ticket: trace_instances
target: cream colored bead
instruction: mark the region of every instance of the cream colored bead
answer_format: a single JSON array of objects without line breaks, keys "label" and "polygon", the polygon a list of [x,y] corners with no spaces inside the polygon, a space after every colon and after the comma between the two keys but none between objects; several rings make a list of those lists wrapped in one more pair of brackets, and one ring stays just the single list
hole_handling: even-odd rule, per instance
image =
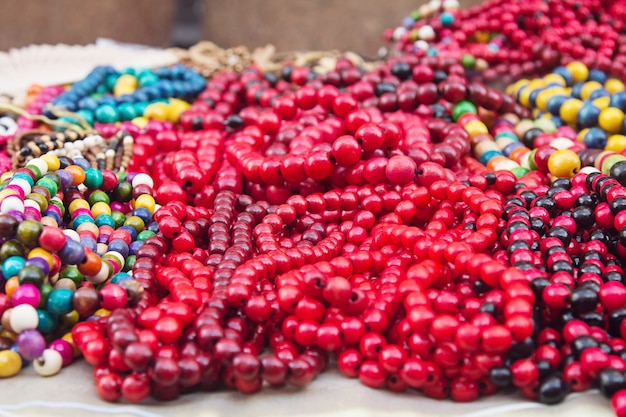
[{"label": "cream colored bead", "polygon": [[155,187],[154,186],[154,182],[152,178],[148,175],[143,173],[139,173],[133,178],[132,183],[133,188],[143,184],[147,185],[151,188]]},{"label": "cream colored bead", "polygon": [[574,144],[575,143],[571,140],[567,138],[563,137],[558,137],[560,138],[556,138],[550,142],[549,146],[559,150],[571,148]]},{"label": "cream colored bead", "polygon": [[582,170],[578,171],[583,174],[588,174],[586,175],[593,173],[600,173],[600,171],[596,168],[592,166],[586,166],[580,169]]},{"label": "cream colored bead", "polygon": [[42,356],[33,361],[33,366],[35,370],[39,375],[44,377],[56,375],[61,369],[63,364],[63,360],[61,355],[58,351],[51,349],[45,349]]},{"label": "cream colored bead", "polygon": [[28,304],[21,304],[14,307],[11,312],[10,319],[10,325],[13,331],[18,334],[26,330],[36,329],[39,323],[39,319],[38,314],[35,308]]},{"label": "cream colored bead", "polygon": [[494,171],[503,171],[501,170],[509,171],[513,169],[514,168],[519,167],[519,164],[518,164],[514,161],[508,159],[498,163],[494,166]]},{"label": "cream colored bead", "polygon": [[48,171],[48,166],[46,162],[39,158],[34,158],[28,162],[27,165],[32,165],[37,167],[41,173],[43,175],[47,173]]},{"label": "cream colored bead", "polygon": [[97,274],[90,276],[85,277],[87,281],[88,281],[93,284],[96,285],[100,284],[106,281],[109,277],[109,268],[106,263],[107,262],[102,262],[102,265],[100,270]]}]

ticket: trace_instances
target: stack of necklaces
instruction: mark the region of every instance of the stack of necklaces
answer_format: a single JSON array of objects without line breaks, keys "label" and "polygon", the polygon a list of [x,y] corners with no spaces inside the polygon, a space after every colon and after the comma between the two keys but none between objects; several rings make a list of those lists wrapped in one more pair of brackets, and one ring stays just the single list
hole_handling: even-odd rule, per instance
[{"label": "stack of necklaces", "polygon": [[[98,395],[108,401],[172,400],[187,392],[235,389],[248,394],[270,387],[304,387],[332,362],[344,375],[370,387],[396,391],[417,390],[432,398],[468,402],[510,387],[543,404],[559,403],[570,393],[598,387],[619,416],[626,416],[626,164],[621,81],[578,61],[564,62],[542,80],[519,80],[503,93],[468,78],[464,57],[418,53],[412,49],[368,72],[340,57],[334,70],[324,74],[286,63],[279,73],[264,73],[254,67],[216,74],[207,81],[186,67],[118,71],[103,66],[72,87],[48,87],[33,92],[26,116],[17,120],[17,135],[9,141],[6,170],[0,177],[0,377],[12,377],[29,363],[43,376],[52,376],[80,356],[91,366]],[[608,3],[617,14],[621,3],[587,1],[575,8],[590,11]],[[40,122],[56,118],[56,130]],[[497,11],[498,1],[482,7]]]}]

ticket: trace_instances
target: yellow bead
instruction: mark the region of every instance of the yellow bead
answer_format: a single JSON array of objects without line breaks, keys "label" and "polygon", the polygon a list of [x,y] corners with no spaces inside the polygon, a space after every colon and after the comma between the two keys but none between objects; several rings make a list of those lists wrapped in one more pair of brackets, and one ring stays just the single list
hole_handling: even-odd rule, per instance
[{"label": "yellow bead", "polygon": [[73,310],[68,313],[60,316],[59,317],[60,327],[64,329],[67,329],[72,327],[77,323],[79,319],[79,315],[76,310]]},{"label": "yellow bead", "polygon": [[574,152],[566,149],[562,149],[554,152],[548,159],[548,168],[550,173],[554,176],[561,178],[570,178],[580,170],[581,163],[579,156]]},{"label": "yellow bead", "polygon": [[148,119],[144,117],[137,117],[133,119],[132,119],[131,123],[140,128],[145,128],[148,122]]},{"label": "yellow bead", "polygon": [[618,153],[620,153],[626,150],[626,136],[619,134],[613,135],[609,137],[606,144],[605,149]]},{"label": "yellow bead", "polygon": [[102,308],[95,311],[93,315],[99,317],[106,317],[110,315],[111,313],[110,311]]},{"label": "yellow bead", "polygon": [[592,93],[596,90],[602,88],[602,84],[596,81],[589,81],[584,84],[581,90],[581,97],[583,100],[587,100],[591,94]]},{"label": "yellow bead", "polygon": [[610,133],[616,133],[621,131],[622,126],[625,116],[623,111],[617,108],[613,107],[608,107],[600,112],[598,119],[598,123],[601,128]]},{"label": "yellow bead", "polygon": [[73,353],[74,358],[80,357],[81,356],[81,352],[80,351],[74,342],[73,339],[71,332],[67,332],[60,338],[63,340],[67,342],[71,345]]},{"label": "yellow bead", "polygon": [[8,189],[6,188],[1,191],[0,192],[0,201],[9,196],[16,195],[17,193],[18,192],[13,189]]},{"label": "yellow bead", "polygon": [[604,87],[606,88],[606,89],[611,95],[620,92],[625,91],[626,87],[622,81],[621,80],[612,78],[612,79],[607,80]]},{"label": "yellow bead", "polygon": [[13,175],[13,173],[12,171],[8,171],[0,175],[0,182],[4,182],[9,180]]},{"label": "yellow bead", "polygon": [[89,204],[86,200],[82,199],[75,199],[69,204],[68,209],[70,214],[72,214],[77,210],[81,208],[89,210],[90,208]]},{"label": "yellow bead", "polygon": [[152,214],[154,213],[156,203],[154,199],[151,195],[147,194],[142,194],[135,199],[135,203],[134,208],[136,209],[142,207],[146,209]]},{"label": "yellow bead", "polygon": [[57,156],[53,154],[48,153],[43,155],[39,158],[42,160],[47,164],[49,172],[58,170],[60,167],[60,162]]},{"label": "yellow bead", "polygon": [[54,266],[54,260],[50,252],[49,252],[42,248],[33,248],[28,254],[28,259],[35,258],[37,257],[45,260],[52,269]]},{"label": "yellow bead", "polygon": [[471,137],[473,137],[479,134],[485,134],[489,133],[487,126],[482,122],[477,120],[473,120],[469,122],[464,126],[464,127],[467,132],[470,136]]},{"label": "yellow bead", "polygon": [[12,341],[15,341],[17,337],[17,334],[14,332],[8,329],[2,329],[4,330],[0,331],[0,337],[3,337],[8,339]]},{"label": "yellow bead", "polygon": [[21,358],[19,354],[11,350],[2,350],[0,353],[0,378],[6,378],[11,377],[19,373],[22,367],[22,362]]},{"label": "yellow bead", "polygon": [[549,74],[544,77],[544,81],[548,84],[553,83],[557,83],[563,87],[567,86],[566,85],[566,81],[561,75],[552,73],[554,74]]},{"label": "yellow bead", "polygon": [[157,102],[159,103],[154,103],[147,106],[145,110],[143,116],[148,119],[154,119],[162,121],[167,121],[169,113],[168,104],[161,102]]},{"label": "yellow bead", "polygon": [[190,104],[182,100],[174,98],[170,98],[169,101],[169,113],[168,117],[171,122],[177,123],[182,113],[190,108]]},{"label": "yellow bead", "polygon": [[580,99],[571,98],[564,102],[560,109],[559,115],[564,122],[568,124],[575,124],[577,120],[577,114],[580,108],[582,107],[583,103]]},{"label": "yellow bead", "polygon": [[475,40],[479,43],[487,43],[490,39],[491,36],[489,32],[487,31],[476,31],[474,35]]},{"label": "yellow bead", "polygon": [[538,94],[535,101],[536,107],[542,111],[547,111],[547,103],[550,98],[557,94],[558,89],[554,88],[548,88]]},{"label": "yellow bead", "polygon": [[577,137],[577,141],[580,142],[584,142],[584,138],[587,133],[589,130],[589,128],[584,128],[578,133]]},{"label": "yellow bead", "polygon": [[91,207],[91,211],[94,217],[95,218],[103,214],[111,215],[111,209],[109,205],[103,202],[97,202]]},{"label": "yellow bead", "polygon": [[573,82],[577,83],[586,81],[589,75],[589,71],[586,65],[581,62],[576,61],[569,63],[566,67],[570,72],[572,74]]},{"label": "yellow bead", "polygon": [[117,80],[114,87],[114,95],[118,96],[132,93],[137,87],[138,83],[137,78],[129,74],[122,74]]},{"label": "yellow bead", "polygon": [[610,103],[610,97],[600,97],[592,101],[591,103],[595,106],[601,110],[608,108]]}]

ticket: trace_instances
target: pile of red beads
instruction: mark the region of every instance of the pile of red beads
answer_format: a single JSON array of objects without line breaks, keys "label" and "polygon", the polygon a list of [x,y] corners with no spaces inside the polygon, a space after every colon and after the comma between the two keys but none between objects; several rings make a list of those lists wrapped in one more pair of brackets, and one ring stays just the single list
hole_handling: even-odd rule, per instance
[{"label": "pile of red beads", "polygon": [[462,63],[467,68],[469,76],[480,75],[488,82],[499,81],[506,83],[524,76],[533,76],[546,73],[557,66],[580,60],[588,66],[606,71],[623,80],[626,76],[624,71],[626,40],[624,21],[626,3],[621,0],[596,0],[574,1],[548,0],[514,1],[494,0],[486,1],[469,9],[458,9],[458,2],[431,0],[403,20],[402,25],[385,33],[386,39],[395,43],[400,51],[420,56],[431,55],[451,57]]},{"label": "pile of red beads", "polygon": [[[530,112],[509,95],[467,79],[457,56],[406,54],[367,72],[340,58],[334,71],[319,75],[307,67],[285,65],[278,75],[253,68],[215,74],[189,108],[171,121],[103,125],[103,137],[123,136],[134,154],[125,172],[115,173],[83,158],[76,144],[71,155],[45,148],[23,160],[25,165],[0,177],[0,260],[2,267],[0,377],[17,374],[23,359],[32,360],[42,375],[51,375],[71,361],[76,349],[93,368],[97,393],[107,401],[171,400],[194,390],[234,389],[251,394],[265,387],[306,386],[335,359],[341,373],[371,387],[395,391],[418,390],[432,398],[471,401],[513,386],[528,398],[553,405],[570,393],[598,386],[620,416],[626,415],[626,279],[622,260],[626,255],[626,158],[595,157],[596,168],[575,166],[565,157],[576,152],[575,131],[546,119],[529,121]],[[577,7],[596,10],[604,3],[591,1]],[[500,10],[492,1],[479,10]],[[552,1],[542,8],[559,9]]]}]

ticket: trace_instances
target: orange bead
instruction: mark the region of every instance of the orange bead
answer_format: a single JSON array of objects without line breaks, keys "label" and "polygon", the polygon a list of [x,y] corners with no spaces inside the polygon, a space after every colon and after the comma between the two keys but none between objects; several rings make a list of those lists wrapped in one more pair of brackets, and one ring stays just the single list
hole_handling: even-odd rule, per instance
[{"label": "orange bead", "polygon": [[90,276],[98,274],[101,269],[102,265],[102,261],[100,257],[96,253],[85,250],[85,260],[77,266],[79,270],[83,275]]},{"label": "orange bead", "polygon": [[67,167],[66,166],[65,170],[71,173],[73,177],[74,181],[73,180],[73,185],[76,186],[83,183],[85,179],[85,174],[84,170],[80,167],[75,165],[71,165]]},{"label": "orange bead", "polygon": [[510,155],[509,156],[510,159],[520,163],[521,159],[521,156],[531,151],[528,148],[524,147],[520,147],[512,151]]},{"label": "orange bead", "polygon": [[504,156],[496,156],[488,161],[486,165],[488,169],[493,170],[494,170],[494,167],[500,162],[505,161],[510,159]]},{"label": "orange bead", "polygon": [[5,283],[5,294],[10,298],[12,298],[13,293],[19,288],[20,284],[17,276],[16,276],[9,278]]}]

